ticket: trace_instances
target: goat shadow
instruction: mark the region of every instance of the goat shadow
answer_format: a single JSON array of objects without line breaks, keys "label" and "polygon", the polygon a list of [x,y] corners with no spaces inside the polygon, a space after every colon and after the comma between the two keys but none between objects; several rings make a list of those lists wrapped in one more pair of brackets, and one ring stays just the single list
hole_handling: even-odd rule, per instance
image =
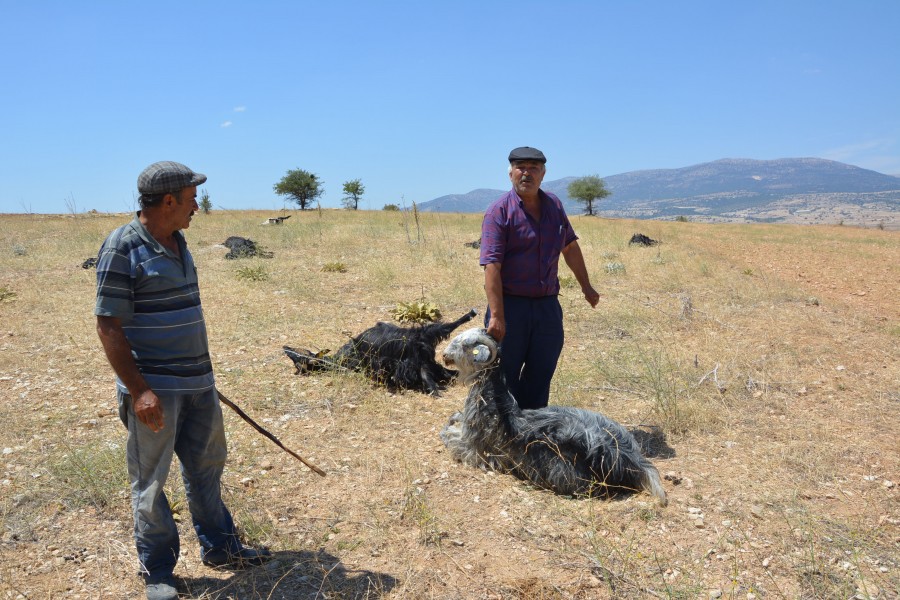
[{"label": "goat shadow", "polygon": [[676,452],[672,447],[668,445],[665,434],[658,426],[643,425],[626,427],[638,443],[644,456],[649,459],[670,459],[676,457]]},{"label": "goat shadow", "polygon": [[390,575],[367,570],[351,570],[346,568],[340,559],[321,548],[315,551],[289,551],[273,552],[273,558],[262,566],[235,572],[225,579],[204,576],[179,578],[191,597],[200,597],[211,600],[224,600],[228,598],[264,598],[274,600],[311,600],[326,597],[350,598],[381,597],[388,595],[398,582],[396,578]]}]

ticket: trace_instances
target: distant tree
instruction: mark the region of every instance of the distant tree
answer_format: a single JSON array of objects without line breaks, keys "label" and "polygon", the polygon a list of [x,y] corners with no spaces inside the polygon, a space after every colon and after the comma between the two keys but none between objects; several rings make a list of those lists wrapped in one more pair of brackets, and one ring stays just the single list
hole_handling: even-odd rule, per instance
[{"label": "distant tree", "polygon": [[680,215],[675,218],[676,223],[677,222],[688,222],[689,220],[686,216],[682,215]]},{"label": "distant tree", "polygon": [[595,175],[584,177],[577,179],[570,183],[567,189],[569,196],[586,205],[585,213],[589,215],[593,215],[593,202],[609,196],[611,192],[607,190],[602,179]]},{"label": "distant tree", "polygon": [[200,198],[198,204],[203,214],[209,214],[212,207],[208,192],[202,188]]},{"label": "distant tree", "polygon": [[343,184],[343,190],[345,197],[341,200],[345,208],[353,210],[357,210],[359,201],[365,190],[364,186],[359,179],[358,179],[348,181]]},{"label": "distant tree", "polygon": [[396,204],[391,203],[389,204],[385,204],[383,208],[384,211],[399,211],[400,207]]},{"label": "distant tree", "polygon": [[274,191],[280,195],[286,196],[298,204],[301,210],[305,210],[316,199],[324,194],[323,183],[316,175],[307,171],[300,169],[288,170],[286,174],[277,184],[273,186]]}]

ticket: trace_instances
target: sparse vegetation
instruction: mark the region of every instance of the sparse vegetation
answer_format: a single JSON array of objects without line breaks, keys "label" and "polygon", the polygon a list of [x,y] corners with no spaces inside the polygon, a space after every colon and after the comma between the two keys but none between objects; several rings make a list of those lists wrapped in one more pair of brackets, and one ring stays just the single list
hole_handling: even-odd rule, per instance
[{"label": "sparse vegetation", "polygon": [[210,199],[209,195],[206,189],[202,189],[200,194],[200,198],[198,204],[203,214],[209,214],[212,208],[212,203]]},{"label": "sparse vegetation", "polygon": [[420,323],[437,321],[442,317],[442,313],[434,303],[423,301],[405,302],[400,302],[391,312],[392,316],[399,322]]},{"label": "sparse vegetation", "polygon": [[[467,394],[459,384],[437,398],[376,388],[360,374],[295,375],[280,346],[322,343],[333,349],[374,322],[390,320],[400,298],[414,298],[455,315],[485,304],[482,272],[463,244],[476,236],[482,215],[407,214],[407,230],[396,212],[325,210],[295,213],[288,227],[257,227],[268,211],[226,211],[193,222],[186,235],[197,265],[218,386],[287,445],[329,473],[321,479],[226,410],[229,456],[223,481],[227,502],[246,541],[271,547],[277,558],[271,566],[235,574],[202,567],[176,463],[166,491],[180,519],[183,552],[176,573],[198,599],[321,598],[407,600],[422,598],[570,599],[617,598],[892,598],[900,588],[896,543],[898,393],[896,281],[900,280],[900,242],[876,227],[681,224],[653,221],[653,236],[667,240],[663,251],[628,248],[626,242],[645,222],[585,218],[576,224],[587,266],[604,297],[595,310],[585,303],[565,265],[560,270],[567,339],[551,391],[551,403],[597,409],[633,429],[665,435],[651,447],[671,504],[659,510],[642,494],[611,502],[554,496],[509,477],[462,466],[450,460],[437,435]],[[74,219],[66,215],[0,215],[0,298],[0,398],[0,453],[0,598],[137,598],[144,594],[137,576],[124,457],[125,431],[116,413],[113,374],[99,348],[92,313],[95,274],[79,266],[128,215],[101,215]],[[236,267],[215,244],[231,235],[251,231],[275,257]],[[347,276],[323,271],[322,265],[351,258]],[[627,263],[627,276],[604,276],[609,262]]]},{"label": "sparse vegetation", "polygon": [[348,270],[346,265],[342,262],[328,262],[323,265],[322,270],[324,272],[331,272],[344,273]]},{"label": "sparse vegetation", "polygon": [[606,263],[604,267],[607,274],[612,275],[624,275],[626,271],[626,267],[623,263],[616,261]]},{"label": "sparse vegetation", "polygon": [[270,278],[265,267],[261,265],[257,265],[255,266],[241,266],[236,271],[236,275],[238,279],[249,281],[260,282],[266,281]]}]

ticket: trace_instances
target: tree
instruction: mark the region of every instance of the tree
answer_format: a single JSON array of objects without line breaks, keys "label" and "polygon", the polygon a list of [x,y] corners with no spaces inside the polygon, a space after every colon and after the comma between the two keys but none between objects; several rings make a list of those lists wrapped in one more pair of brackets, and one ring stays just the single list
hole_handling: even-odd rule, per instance
[{"label": "tree", "polygon": [[603,180],[597,176],[593,175],[580,178],[575,180],[570,183],[567,189],[569,196],[586,205],[586,214],[593,215],[593,202],[604,198],[612,194],[606,188]]},{"label": "tree", "polygon": [[359,179],[347,181],[343,185],[343,189],[345,196],[342,200],[344,206],[348,209],[357,210],[359,201],[365,190],[364,186]]},{"label": "tree", "polygon": [[273,186],[274,191],[279,195],[286,196],[298,204],[301,210],[305,210],[316,199],[324,194],[323,183],[316,175],[307,171],[300,169],[288,170],[286,174],[279,182]]},{"label": "tree", "polygon": [[203,214],[209,214],[212,207],[208,192],[204,189],[201,190],[200,199],[198,204]]}]

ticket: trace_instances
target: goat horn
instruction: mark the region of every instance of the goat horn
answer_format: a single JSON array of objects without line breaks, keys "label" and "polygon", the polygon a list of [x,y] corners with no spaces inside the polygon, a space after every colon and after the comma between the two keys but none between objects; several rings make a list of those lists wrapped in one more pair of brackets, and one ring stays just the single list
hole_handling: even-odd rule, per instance
[{"label": "goat horn", "polygon": [[272,434],[257,423],[235,404],[227,398],[217,389],[216,391],[221,402],[228,406],[255,429],[260,433],[272,441],[282,449],[301,462],[313,471],[321,476],[326,476],[326,473],[297,454],[288,448]]}]

